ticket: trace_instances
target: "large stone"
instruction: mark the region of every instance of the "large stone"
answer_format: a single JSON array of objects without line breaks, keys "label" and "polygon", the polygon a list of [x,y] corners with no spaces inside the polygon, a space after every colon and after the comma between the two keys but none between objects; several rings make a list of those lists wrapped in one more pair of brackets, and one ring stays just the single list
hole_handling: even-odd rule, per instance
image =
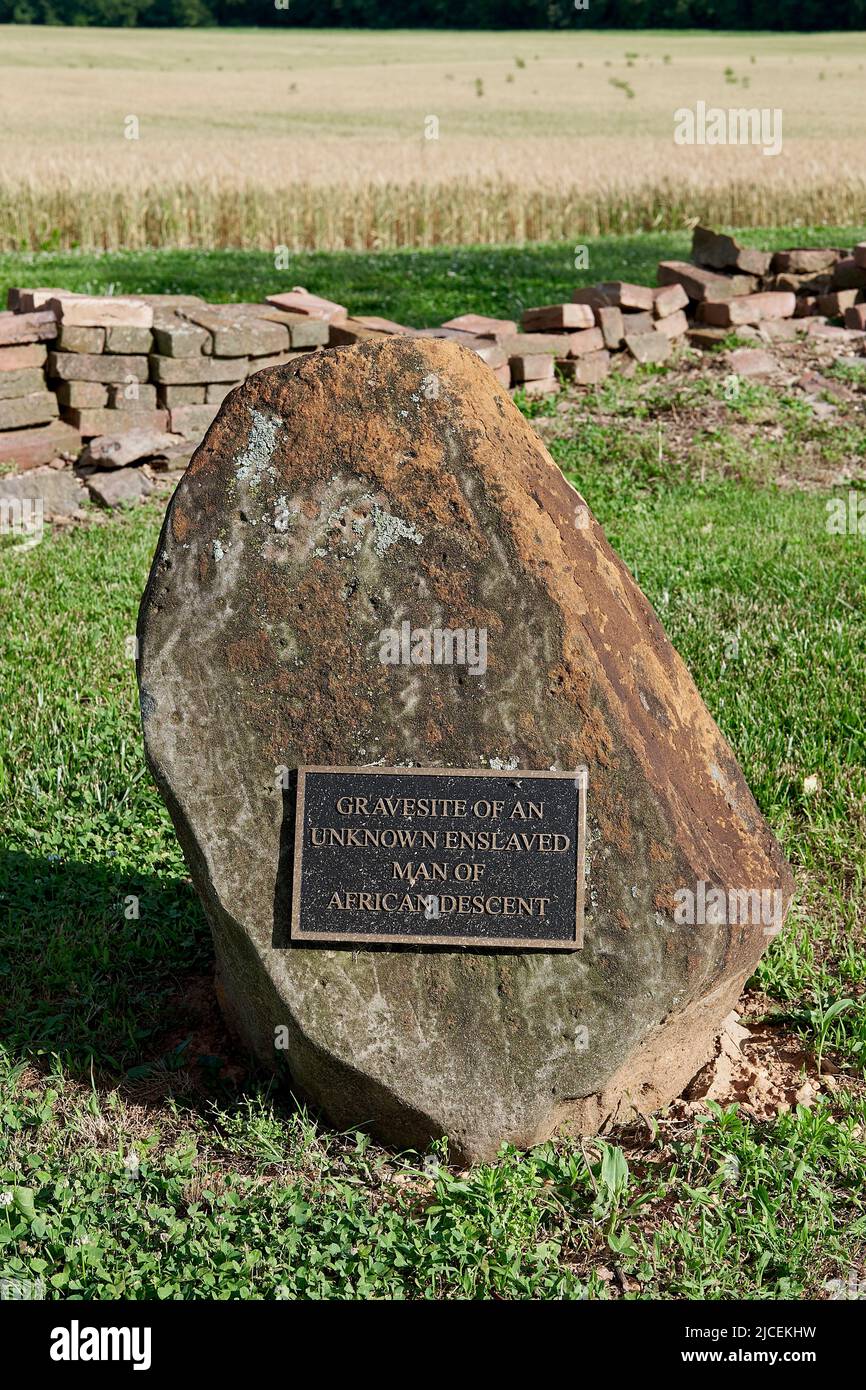
[{"label": "large stone", "polygon": [[[490,1158],[504,1140],[531,1146],[562,1126],[581,1132],[670,1101],[710,1057],[718,1030],[789,903],[791,875],[727,745],[650,606],[586,507],[482,360],[454,342],[390,336],[385,341],[320,352],[252,378],[228,397],[172,498],[141,607],[139,679],[146,754],[172,817],[214,934],[220,999],[236,1030],[266,1063],[289,1065],[292,1081],[338,1125],[367,1124],[386,1142],[418,1145],[445,1133],[461,1159]],[[282,770],[305,765],[588,770],[588,878],[584,947],[574,951],[367,947],[309,948],[289,938],[294,806]],[[381,632],[408,619],[416,626],[486,628],[487,673],[475,677],[457,665],[382,665]],[[706,882],[721,889],[780,890],[775,926],[730,924],[711,911],[709,925],[679,925],[676,894]]]}]

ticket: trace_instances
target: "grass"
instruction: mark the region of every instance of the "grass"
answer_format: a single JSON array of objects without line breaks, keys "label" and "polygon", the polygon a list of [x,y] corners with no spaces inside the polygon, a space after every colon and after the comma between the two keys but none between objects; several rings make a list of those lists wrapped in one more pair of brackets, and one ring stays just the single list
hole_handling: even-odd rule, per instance
[{"label": "grass", "polygon": [[[862,220],[866,209],[864,35],[592,32],[577,17],[573,31],[477,33],[305,30],[96,30],[4,25],[0,61],[6,143],[0,181],[0,249],[194,247],[368,249],[584,238],[601,234],[684,227],[690,217],[739,226]],[[766,159],[757,147],[679,146],[673,143],[674,112],[701,100],[709,106],[782,110],[784,144],[780,156]]]},{"label": "grass", "polygon": [[[252,251],[151,250],[99,254],[74,251],[0,253],[0,302],[10,286],[58,285],[80,292],[103,294],[178,292],[195,293],[215,301],[255,301],[300,283],[347,306],[352,314],[380,314],[419,327],[470,311],[518,319],[526,307],[570,298],[574,287],[610,278],[654,284],[659,259],[688,258],[691,233],[680,231],[597,237],[587,243],[587,266],[576,270],[573,242],[535,244],[523,246],[459,247],[356,253],[298,252],[279,270],[270,254]],[[850,245],[866,237],[866,216],[861,224],[798,226],[746,230],[742,235],[746,243],[762,249],[831,244]]]},{"label": "grass", "polygon": [[[156,503],[46,540],[22,559],[0,550],[0,697],[5,735],[0,753],[0,970],[3,976],[0,1166],[0,1275],[42,1281],[53,1298],[805,1298],[826,1297],[827,1281],[862,1274],[866,1235],[864,866],[866,839],[866,572],[863,536],[827,532],[827,486],[779,487],[774,480],[806,452],[866,461],[866,440],[855,424],[814,422],[796,404],[752,384],[730,402],[717,379],[676,386],[663,371],[649,370],[586,394],[579,417],[542,417],[557,462],[580,488],[650,599],[734,749],[757,799],[797,870],[798,902],[753,979],[775,1021],[833,1064],[838,1088],[817,1102],[761,1124],[733,1105],[693,1119],[672,1112],[647,1130],[620,1131],[602,1141],[558,1141],[461,1174],[440,1145],[425,1154],[391,1154],[360,1133],[336,1134],[297,1107],[287,1089],[247,1069],[223,1033],[211,999],[209,936],[168,819],[143,764],[129,636],[162,516]],[[569,272],[537,292],[561,250],[516,253],[509,279],[505,252],[432,253],[381,257],[380,297],[372,303],[372,269],[350,256],[311,260],[316,290],[369,292],[367,307],[419,320],[470,306],[510,313],[521,295],[552,299]],[[215,256],[209,283],[205,258],[164,256],[162,287],[260,294],[265,270],[258,257]],[[68,282],[67,267],[135,289],[151,260],[64,258],[28,262],[35,283]],[[677,419],[689,408],[726,413],[716,441],[676,435]],[[665,238],[634,238],[619,250],[637,277]],[[428,272],[431,261],[460,268],[455,287]],[[3,273],[20,280],[23,265],[4,260]],[[598,249],[612,268],[615,245]]]}]

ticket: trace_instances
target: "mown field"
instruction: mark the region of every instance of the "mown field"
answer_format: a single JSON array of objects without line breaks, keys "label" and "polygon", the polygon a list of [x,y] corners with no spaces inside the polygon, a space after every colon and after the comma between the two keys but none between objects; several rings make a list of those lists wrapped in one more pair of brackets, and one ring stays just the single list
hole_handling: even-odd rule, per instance
[{"label": "mown field", "polygon": [[[478,33],[305,30],[117,30],[11,26],[0,27],[0,112],[4,154],[0,167],[0,249],[199,247],[360,249],[581,238],[598,233],[680,228],[690,216],[742,226],[862,221],[866,212],[866,36],[585,31],[581,15],[573,32]],[[782,109],[784,144],[777,158],[748,147],[678,147],[673,142],[674,111],[702,100],[711,106]]]},{"label": "mown field", "polygon": [[[866,820],[866,537],[828,532],[826,500],[866,475],[866,361],[837,373],[854,395],[843,416],[819,419],[797,397],[750,383],[731,399],[722,372],[690,381],[654,368],[586,394],[576,415],[533,408],[558,463],[584,493],[687,662],[796,870],[798,902],[750,984],[751,1020],[802,1051],[803,1067],[829,1078],[815,1103],[760,1121],[746,1103],[708,1106],[698,1115],[679,1109],[596,1142],[560,1141],[461,1173],[440,1145],[425,1154],[392,1154],[359,1133],[338,1134],[296,1105],[289,1090],[257,1074],[225,1035],[212,1001],[210,939],[168,819],[143,763],[129,638],[162,517],[156,504],[48,539],[22,559],[0,549],[0,705],[5,733],[0,748],[0,983],[3,999],[0,1109],[0,1276],[43,1281],[47,1298],[826,1298],[841,1287],[862,1294],[866,1249],[866,955],[864,939]],[[497,314],[558,297],[573,280],[560,247],[315,257],[300,263],[311,287],[365,309],[428,323],[468,307]],[[259,295],[269,272],[266,255],[164,253],[160,256],[2,258],[2,282],[197,291],[219,299]],[[662,235],[593,243],[593,276],[625,272],[650,282],[656,258],[680,246]],[[129,894],[140,898],[140,919],[124,915]],[[790,244],[787,228],[767,244]]]}]

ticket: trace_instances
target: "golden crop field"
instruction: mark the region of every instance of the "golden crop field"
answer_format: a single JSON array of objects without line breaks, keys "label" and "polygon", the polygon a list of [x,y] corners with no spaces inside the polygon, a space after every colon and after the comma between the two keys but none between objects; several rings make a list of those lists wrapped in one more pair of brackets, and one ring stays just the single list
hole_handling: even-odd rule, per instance
[{"label": "golden crop field", "polygon": [[[862,223],[866,218],[866,36],[552,32],[487,33],[272,30],[116,30],[0,27],[0,248],[190,246],[357,248],[571,238],[608,231],[677,227],[697,216],[722,224]],[[776,157],[755,146],[675,145],[674,111],[701,102],[713,107],[782,110],[784,145]]]}]

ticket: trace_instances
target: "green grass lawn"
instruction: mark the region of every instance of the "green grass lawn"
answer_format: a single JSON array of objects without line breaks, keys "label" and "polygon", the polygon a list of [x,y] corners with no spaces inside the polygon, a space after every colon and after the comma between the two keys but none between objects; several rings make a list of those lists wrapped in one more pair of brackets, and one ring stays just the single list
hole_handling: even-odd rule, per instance
[{"label": "green grass lawn", "polygon": [[[468,311],[518,318],[525,307],[570,299],[574,286],[609,279],[628,279],[655,285],[656,263],[661,259],[688,259],[691,236],[685,232],[597,238],[588,244],[588,268],[575,270],[576,244],[553,244],[492,248],[452,248],[371,253],[292,253],[287,269],[275,270],[274,257],[264,252],[178,250],[79,254],[75,252],[0,254],[0,294],[4,300],[9,285],[55,285],[85,293],[194,293],[213,301],[255,301],[298,284],[346,305],[352,314],[379,314],[413,326],[428,326]],[[850,245],[866,237],[866,228],[791,227],[745,233],[747,244],[763,249],[816,245]]]},{"label": "green grass lawn", "polygon": [[[595,395],[596,415],[552,440],[554,457],[585,495],[687,662],[797,872],[799,900],[752,982],[773,1002],[775,1022],[833,1060],[839,1086],[832,1096],[763,1124],[718,1106],[700,1123],[660,1121],[652,1133],[618,1132],[603,1141],[560,1141],[458,1174],[442,1152],[394,1155],[359,1134],[337,1135],[295,1106],[288,1089],[246,1070],[208,1013],[210,938],[165,811],[144,767],[129,641],[162,514],[152,501],[105,524],[56,535],[18,559],[0,550],[0,703],[5,731],[0,756],[0,965],[3,1005],[0,1107],[0,1276],[45,1280],[47,1297],[274,1298],[608,1297],[823,1298],[825,1281],[862,1271],[866,1236],[866,961],[863,914],[866,831],[866,536],[828,533],[825,491],[774,486],[779,442],[772,434],[735,475],[688,469],[667,445],[666,378],[651,371]],[[292,279],[365,309],[421,322],[470,308],[512,314],[521,302],[555,300],[576,278],[553,249],[307,258]],[[172,254],[92,260],[0,258],[4,280],[105,289],[197,290],[214,298],[256,297],[275,284],[263,257],[213,256]],[[627,274],[647,280],[651,260],[686,249],[674,238],[654,237],[601,247],[591,278]],[[793,452],[804,442],[807,425],[786,405],[782,419]],[[846,433],[842,448],[865,453],[862,434]],[[736,409],[765,408],[756,387]]]}]

